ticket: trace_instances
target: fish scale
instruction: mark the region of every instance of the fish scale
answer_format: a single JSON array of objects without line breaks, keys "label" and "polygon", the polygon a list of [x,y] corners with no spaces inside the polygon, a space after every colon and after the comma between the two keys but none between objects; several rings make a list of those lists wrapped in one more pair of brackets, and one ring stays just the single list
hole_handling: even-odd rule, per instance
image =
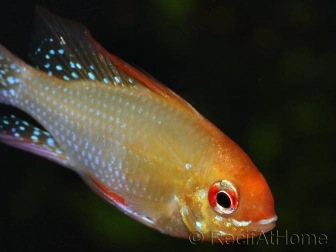
[{"label": "fish scale", "polygon": [[[149,179],[164,182],[164,176],[171,167],[164,160],[175,158],[183,172],[187,172],[185,165],[197,161],[190,159],[190,153],[205,152],[209,145],[201,143],[208,139],[202,136],[201,129],[195,120],[191,121],[188,114],[177,116],[178,112],[159,97],[155,97],[146,89],[139,86],[136,95],[132,88],[111,87],[107,85],[102,87],[98,83],[86,81],[74,83],[54,81],[54,78],[41,74],[39,81],[31,78],[26,70],[23,75],[26,80],[22,82],[21,87],[22,93],[11,99],[12,105],[17,106],[38,120],[41,124],[54,138],[64,152],[69,154],[70,165],[81,172],[89,170],[98,179],[102,182],[106,181],[106,186],[111,190],[116,191],[124,189],[123,185],[132,178],[132,185],[125,188],[132,188],[132,193],[139,191],[141,196],[150,199],[169,201],[174,193],[172,190],[164,199],[165,193],[159,190],[152,190],[150,185],[146,189],[146,195],[141,188],[145,184],[150,184]],[[179,143],[171,143],[170,139],[174,139],[174,135],[181,136],[181,131],[185,131],[183,135],[187,137],[194,132],[194,139],[199,141],[203,149],[195,148],[187,145],[188,142],[181,138]],[[157,170],[156,167],[160,167],[160,172],[154,172],[155,176],[149,176],[138,171],[142,167],[148,167],[148,169]],[[148,154],[152,148],[160,149],[158,157]],[[169,126],[171,122],[170,118],[177,120],[175,129]],[[149,132],[160,132],[157,137],[153,137]],[[169,180],[167,186],[162,187],[163,191],[172,184]],[[71,111],[74,113],[73,120],[70,119]],[[173,152],[171,144],[176,145]],[[85,105],[88,100],[91,107]],[[110,115],[108,119],[103,115]],[[96,105],[98,99],[100,106]],[[168,152],[166,146],[170,148]]]},{"label": "fish scale", "polygon": [[217,230],[223,238],[242,239],[246,233],[253,237],[273,228],[277,218],[274,211],[273,198],[266,181],[243,150],[180,97],[152,77],[143,73],[111,54],[107,53],[99,43],[94,40],[87,29],[78,23],[60,18],[44,9],[36,7],[37,15],[29,55],[36,69],[23,62],[0,45],[0,102],[17,107],[37,120],[44,129],[39,129],[12,115],[0,119],[0,141],[49,159],[77,172],[92,189],[126,214],[146,225],[173,236],[187,238],[191,233],[202,234],[205,239],[211,241],[213,230]]},{"label": "fish scale", "polygon": [[[72,167],[80,167],[93,173],[96,178],[103,182],[109,178],[106,186],[114,191],[123,189],[127,179],[132,178],[135,182],[144,180],[144,184],[148,184],[148,175],[140,176],[139,167],[146,167],[150,170],[157,171],[150,179],[164,182],[162,175],[173,168],[164,164],[167,159],[174,159],[173,165],[179,164],[180,169],[176,169],[175,175],[179,175],[178,171],[189,172],[185,167],[187,163],[200,163],[197,159],[190,159],[192,153],[204,153],[212,144],[205,136],[195,120],[188,119],[188,115],[174,110],[159,97],[151,96],[149,90],[138,88],[136,95],[132,89],[106,86],[98,87],[96,82],[66,83],[53,82],[53,78],[45,77],[38,82],[34,81],[26,83],[20,101],[13,100],[13,104],[36,118],[41,124],[54,138],[64,152],[68,154]],[[190,134],[199,142],[202,149],[195,145],[189,146],[187,140]],[[158,190],[150,190],[149,194],[141,196],[152,198],[151,192],[160,195],[165,195]],[[55,91],[55,95],[47,95],[46,89]],[[174,118],[176,127],[170,128],[172,122],[169,118]],[[88,100],[91,106],[78,106],[75,104],[85,104]],[[149,154],[154,147],[157,151],[157,155]],[[21,100],[31,101],[27,104],[22,104]],[[152,136],[150,132],[158,132],[157,136]],[[107,120],[105,115],[112,115]],[[155,168],[160,166],[160,172]],[[97,107],[97,100],[101,102]],[[73,110],[73,117],[69,116]],[[163,197],[163,201],[170,200]],[[176,143],[177,136],[180,140]]]}]

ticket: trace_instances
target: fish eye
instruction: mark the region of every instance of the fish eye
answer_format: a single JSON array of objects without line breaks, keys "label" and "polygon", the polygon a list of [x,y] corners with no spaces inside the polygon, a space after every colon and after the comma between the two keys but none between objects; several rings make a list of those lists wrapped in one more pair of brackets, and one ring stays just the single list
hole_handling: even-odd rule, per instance
[{"label": "fish eye", "polygon": [[238,206],[238,194],[236,189],[232,183],[226,180],[222,180],[217,182],[211,186],[208,193],[208,197],[210,205],[213,207],[215,211],[221,214],[231,214],[236,211],[236,210]]}]

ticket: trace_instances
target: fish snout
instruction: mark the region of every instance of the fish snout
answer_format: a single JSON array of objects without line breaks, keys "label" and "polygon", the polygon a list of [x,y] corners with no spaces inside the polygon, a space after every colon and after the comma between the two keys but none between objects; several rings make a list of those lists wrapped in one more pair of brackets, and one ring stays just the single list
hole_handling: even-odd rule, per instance
[{"label": "fish snout", "polygon": [[278,218],[276,215],[268,219],[264,219],[250,224],[252,225],[249,226],[249,231],[253,232],[254,231],[258,232],[259,233],[265,233],[271,230],[276,226],[276,222]]}]

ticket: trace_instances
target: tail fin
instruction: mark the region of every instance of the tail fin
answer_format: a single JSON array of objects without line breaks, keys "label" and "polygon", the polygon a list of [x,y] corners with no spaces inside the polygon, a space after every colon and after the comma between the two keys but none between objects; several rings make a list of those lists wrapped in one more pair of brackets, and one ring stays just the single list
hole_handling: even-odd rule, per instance
[{"label": "tail fin", "polygon": [[9,52],[7,49],[0,44],[0,103],[3,103],[13,105],[18,98],[18,92],[21,87],[23,83],[22,79],[25,73],[28,69],[28,65]]}]

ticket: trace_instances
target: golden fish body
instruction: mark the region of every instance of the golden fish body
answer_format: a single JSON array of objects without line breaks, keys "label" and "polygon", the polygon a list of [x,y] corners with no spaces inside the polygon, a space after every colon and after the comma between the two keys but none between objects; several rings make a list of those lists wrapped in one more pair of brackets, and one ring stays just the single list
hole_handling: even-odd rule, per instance
[{"label": "golden fish body", "polygon": [[[0,68],[4,69],[0,77],[0,102],[12,105],[21,109],[33,117],[45,128],[46,132],[32,127],[24,122],[18,124],[15,117],[3,119],[0,140],[9,144],[46,157],[78,172],[90,186],[122,211],[141,222],[169,235],[186,238],[192,233],[201,232],[205,239],[211,240],[215,231],[217,236],[236,239],[251,237],[273,228],[276,219],[272,195],[265,180],[248,157],[237,145],[178,96],[168,89],[112,55],[108,55],[91,37],[87,31],[79,24],[63,20],[42,9],[38,9],[37,27],[43,27],[42,32],[37,28],[36,45],[32,52],[32,59],[44,72],[32,68],[13,56],[4,48],[0,46]],[[77,43],[71,34],[81,34]],[[15,131],[15,127],[25,130]]]}]

